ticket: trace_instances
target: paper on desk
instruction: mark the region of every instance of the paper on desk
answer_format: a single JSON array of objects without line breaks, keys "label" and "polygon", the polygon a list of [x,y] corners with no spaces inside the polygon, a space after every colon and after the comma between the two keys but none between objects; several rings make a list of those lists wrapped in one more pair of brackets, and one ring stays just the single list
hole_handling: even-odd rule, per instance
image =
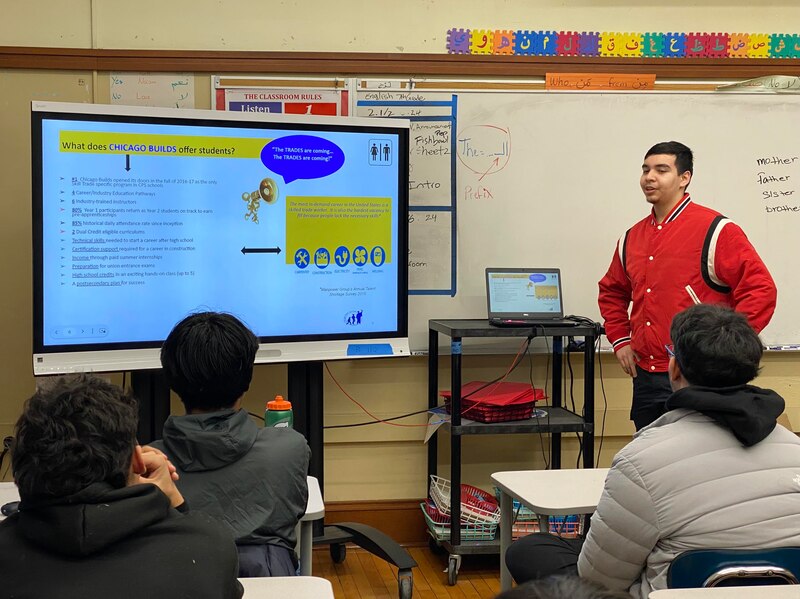
[{"label": "paper on desk", "polygon": [[427,443],[432,436],[438,429],[443,424],[450,421],[450,415],[448,414],[443,406],[439,406],[428,411],[430,414],[423,443]]}]

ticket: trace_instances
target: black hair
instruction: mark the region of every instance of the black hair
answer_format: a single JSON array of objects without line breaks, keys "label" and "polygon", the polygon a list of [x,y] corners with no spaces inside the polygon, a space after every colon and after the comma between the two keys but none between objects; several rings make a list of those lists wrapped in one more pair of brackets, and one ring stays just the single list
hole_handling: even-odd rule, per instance
[{"label": "black hair", "polygon": [[22,500],[33,502],[72,495],[97,482],[105,482],[119,489],[127,484],[138,424],[138,412],[136,400],[120,388],[99,378],[88,375],[72,375],[46,381],[25,403],[15,428],[15,439],[12,451],[12,466],[16,483]]},{"label": "black hair", "polygon": [[691,149],[682,143],[675,141],[669,141],[667,142],[661,142],[656,144],[649,149],[645,155],[645,159],[652,155],[662,154],[675,156],[675,164],[679,176],[687,171],[693,175],[693,153]]},{"label": "black hair", "polygon": [[180,398],[188,413],[196,410],[211,411],[229,408],[248,390],[251,382],[255,357],[258,346],[258,339],[243,323],[230,314],[213,312],[201,312],[189,316],[177,324],[170,333],[161,348],[161,362],[167,382]]},{"label": "black hair", "polygon": [[608,590],[600,585],[573,575],[556,575],[539,580],[527,582],[502,593],[495,598],[498,599],[630,599],[630,594],[626,592]]},{"label": "black hair", "polygon": [[711,387],[725,387],[746,384],[757,376],[763,351],[763,347],[758,335],[748,322],[745,316],[724,305],[701,304],[690,307],[676,315],[673,319],[670,332],[674,347],[675,358],[684,378],[692,385]]}]

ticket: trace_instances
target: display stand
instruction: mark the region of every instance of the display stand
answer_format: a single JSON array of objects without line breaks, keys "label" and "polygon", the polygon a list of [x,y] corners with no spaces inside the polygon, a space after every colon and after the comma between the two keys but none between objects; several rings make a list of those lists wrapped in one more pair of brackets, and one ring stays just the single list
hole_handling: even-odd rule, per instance
[{"label": "display stand", "polygon": [[[323,402],[322,361],[294,362],[288,364],[288,396],[292,403],[294,414],[294,428],[305,435],[311,449],[310,474],[318,479],[322,490],[324,477]],[[400,545],[379,530],[363,524],[351,522],[343,522],[326,527],[323,520],[314,523],[314,544],[328,544],[333,561],[340,564],[346,557],[346,543],[353,543],[386,561],[398,568],[398,596],[402,599],[411,599],[413,586],[412,568],[417,566],[416,562]]]},{"label": "display stand", "polygon": [[131,372],[131,389],[138,402],[139,421],[138,425],[137,438],[138,443],[143,445],[162,438],[163,426],[170,413],[170,391],[163,374],[163,370],[140,370]]},{"label": "display stand", "polygon": [[[450,432],[451,451],[450,478],[450,540],[440,543],[450,554],[448,564],[448,581],[452,586],[456,581],[462,555],[499,553],[500,547],[499,540],[462,540],[459,523],[461,516],[461,442],[464,435],[488,434],[550,433],[551,437],[551,468],[561,468],[561,434],[568,432],[582,433],[582,451],[584,468],[594,467],[594,369],[595,343],[601,331],[599,324],[582,324],[577,326],[571,321],[564,321],[562,326],[522,328],[512,327],[508,328],[491,326],[486,320],[429,320],[428,384],[429,408],[436,408],[439,399],[438,380],[439,334],[450,337],[452,412],[451,419],[438,430]],[[462,340],[466,337],[514,337],[521,338],[552,337],[552,377],[551,406],[546,407],[547,417],[543,418],[485,424],[480,422],[462,421],[461,402]],[[584,373],[584,416],[579,415],[564,408],[562,404],[562,360],[564,348],[564,337],[583,337]],[[428,441],[428,476],[438,474],[438,432]]]}]

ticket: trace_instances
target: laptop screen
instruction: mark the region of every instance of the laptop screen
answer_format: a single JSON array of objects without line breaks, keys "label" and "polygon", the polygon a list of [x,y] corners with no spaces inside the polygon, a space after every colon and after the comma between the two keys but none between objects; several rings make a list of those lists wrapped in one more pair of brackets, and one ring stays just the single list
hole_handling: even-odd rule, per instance
[{"label": "laptop screen", "polygon": [[529,320],[554,320],[563,318],[563,311],[560,274],[559,268],[486,268],[486,275],[488,311],[490,320],[507,318]]}]

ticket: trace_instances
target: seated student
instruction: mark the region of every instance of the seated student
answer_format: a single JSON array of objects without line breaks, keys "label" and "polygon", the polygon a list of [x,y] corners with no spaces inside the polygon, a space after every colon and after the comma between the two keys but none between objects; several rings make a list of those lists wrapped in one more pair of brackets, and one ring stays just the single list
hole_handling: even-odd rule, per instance
[{"label": "seated student", "polygon": [[142,450],[136,443],[137,411],[135,401],[115,386],[93,376],[61,377],[39,389],[25,404],[15,430],[12,465],[21,500],[18,511],[0,523],[0,587],[3,596],[21,599],[55,597],[61,599],[187,597],[202,599],[241,598],[244,591],[237,579],[237,555],[231,533],[204,513],[184,513],[184,501],[174,484],[168,461],[160,452]]},{"label": "seated student", "polygon": [[163,430],[163,440],[152,445],[165,452],[175,465],[180,476],[178,487],[193,509],[207,513],[229,526],[238,546],[241,576],[286,576],[296,574],[296,525],[305,512],[308,494],[307,478],[310,450],[304,437],[290,428],[259,428],[240,407],[240,400],[250,386],[258,341],[252,332],[231,314],[204,312],[191,315],[176,325],[162,345],[161,360],[167,382],[185,404],[186,416],[169,416]]},{"label": "seated student", "polygon": [[800,438],[775,422],[784,409],[784,400],[776,392],[747,384],[757,375],[764,347],[744,316],[720,305],[695,305],[676,315],[671,325],[672,353],[668,371],[673,391],[666,403],[667,413],[636,433],[633,440],[615,456],[585,542],[546,535],[530,535],[512,544],[505,558],[513,577],[519,582],[556,572],[576,572],[613,590],[628,589],[632,596],[646,598],[651,591],[666,588],[668,566],[679,553],[694,549],[722,548],[743,549],[800,545]]},{"label": "seated student", "polygon": [[630,599],[628,592],[608,590],[595,583],[582,579],[575,575],[561,575],[528,582],[497,595],[495,599]]}]

